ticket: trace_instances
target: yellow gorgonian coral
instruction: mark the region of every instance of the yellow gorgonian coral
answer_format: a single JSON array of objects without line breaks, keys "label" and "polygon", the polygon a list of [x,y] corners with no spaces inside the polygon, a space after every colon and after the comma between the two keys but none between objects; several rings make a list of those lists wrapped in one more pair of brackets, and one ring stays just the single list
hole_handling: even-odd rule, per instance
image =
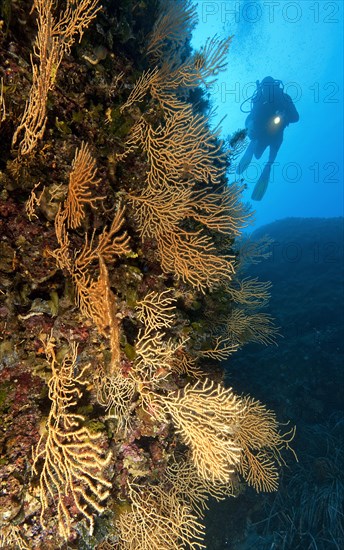
[{"label": "yellow gorgonian coral", "polygon": [[[59,533],[67,541],[71,531],[71,513],[66,501],[71,499],[78,512],[86,518],[89,526],[89,532],[93,533],[94,521],[94,513],[100,513],[104,511],[102,503],[107,497],[112,486],[106,477],[105,471],[111,460],[111,452],[105,456],[100,441],[102,436],[91,432],[87,427],[83,426],[85,420],[84,416],[74,413],[73,409],[82,395],[80,387],[84,386],[88,383],[85,374],[91,365],[85,365],[76,375],[77,346],[74,344],[64,358],[62,364],[58,364],[51,339],[46,346],[46,353],[50,360],[52,375],[49,382],[49,397],[51,401],[51,407],[46,426],[46,431],[42,434],[34,455],[33,472],[39,475],[39,496],[42,508],[41,515],[41,525],[45,528],[44,514],[54,501],[56,502]],[[43,462],[42,469],[38,466],[41,459]]]},{"label": "yellow gorgonian coral", "polygon": [[236,440],[243,450],[242,457],[239,467],[240,472],[249,485],[251,485],[258,491],[277,491],[278,485],[279,474],[278,467],[284,462],[280,452],[284,448],[290,448],[289,445],[295,434],[295,429],[291,429],[290,431],[283,435],[279,432],[279,426],[274,412],[267,409],[265,405],[250,397],[246,397],[242,399],[243,405],[243,409],[238,423],[239,427],[236,434]]},{"label": "yellow gorgonian coral", "polygon": [[231,389],[227,389],[220,385],[215,385],[213,381],[207,379],[203,382],[199,381],[193,386],[187,385],[184,390],[175,396],[167,396],[160,402],[163,409],[170,415],[175,426],[182,439],[190,448],[192,460],[200,477],[210,481],[228,482],[232,473],[237,469],[241,459],[241,446],[235,439],[236,426],[242,407],[240,400],[233,393]]}]

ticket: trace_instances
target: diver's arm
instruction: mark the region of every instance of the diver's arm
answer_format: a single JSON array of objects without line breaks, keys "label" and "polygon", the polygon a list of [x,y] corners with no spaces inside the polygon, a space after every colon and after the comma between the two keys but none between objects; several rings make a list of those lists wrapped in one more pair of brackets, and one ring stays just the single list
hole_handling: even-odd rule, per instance
[{"label": "diver's arm", "polygon": [[299,114],[290,96],[286,94],[284,94],[284,111],[286,118],[286,126],[290,123],[295,123],[299,121]]}]

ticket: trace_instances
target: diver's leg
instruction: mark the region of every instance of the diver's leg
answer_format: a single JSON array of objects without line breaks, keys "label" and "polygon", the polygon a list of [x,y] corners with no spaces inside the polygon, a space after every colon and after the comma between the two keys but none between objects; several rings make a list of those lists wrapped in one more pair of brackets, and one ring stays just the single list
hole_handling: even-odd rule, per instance
[{"label": "diver's leg", "polygon": [[252,140],[249,144],[243,156],[240,161],[236,171],[237,171],[238,174],[242,174],[246,169],[249,165],[252,159],[256,144],[256,140]]},{"label": "diver's leg", "polygon": [[265,141],[258,141],[257,139],[257,141],[254,153],[256,159],[260,159],[261,157],[268,145]]},{"label": "diver's leg", "polygon": [[282,138],[271,143],[269,153],[268,163],[273,164],[273,163],[275,160],[280,147],[282,142],[283,138]]},{"label": "diver's leg", "polygon": [[269,153],[269,157],[267,162],[265,165],[261,175],[259,179],[254,188],[251,198],[253,200],[260,201],[263,197],[267,189],[269,181],[271,169],[272,165],[276,158],[279,149],[282,142],[282,139],[273,142],[270,146]]}]

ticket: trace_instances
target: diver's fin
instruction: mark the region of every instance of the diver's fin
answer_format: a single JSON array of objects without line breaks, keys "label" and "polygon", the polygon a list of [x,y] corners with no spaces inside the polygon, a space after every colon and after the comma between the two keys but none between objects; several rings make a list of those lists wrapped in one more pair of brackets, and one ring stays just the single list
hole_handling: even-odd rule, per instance
[{"label": "diver's fin", "polygon": [[254,150],[254,142],[251,141],[246,150],[238,165],[236,172],[241,175],[248,167],[252,159],[253,154]]},{"label": "diver's fin", "polygon": [[256,201],[260,201],[263,197],[267,189],[269,181],[271,167],[271,163],[267,163],[264,168],[262,173],[259,179],[254,188],[251,198]]}]

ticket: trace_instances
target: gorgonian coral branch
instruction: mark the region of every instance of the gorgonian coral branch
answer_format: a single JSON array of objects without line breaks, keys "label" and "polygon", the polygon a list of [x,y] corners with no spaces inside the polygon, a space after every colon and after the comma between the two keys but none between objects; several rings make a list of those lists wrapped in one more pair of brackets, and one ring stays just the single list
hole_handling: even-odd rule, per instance
[{"label": "gorgonian coral branch", "polygon": [[82,394],[81,387],[88,383],[85,374],[91,365],[85,365],[76,375],[77,365],[77,346],[74,344],[64,358],[60,366],[57,361],[54,348],[50,340],[46,350],[49,356],[52,373],[49,383],[49,397],[51,401],[51,407],[46,426],[46,431],[42,434],[34,455],[33,472],[39,475],[39,495],[42,507],[41,516],[41,523],[43,527],[47,527],[44,518],[45,513],[50,507],[52,502],[56,502],[58,524],[60,535],[67,540],[71,531],[71,513],[67,502],[71,499],[78,511],[87,519],[90,533],[93,532],[94,521],[93,512],[101,513],[104,509],[102,501],[106,499],[112,484],[107,480],[105,471],[111,460],[111,453],[105,454],[101,444],[101,434],[93,434],[84,424],[85,420],[84,416],[74,413],[73,409],[77,404]]}]

